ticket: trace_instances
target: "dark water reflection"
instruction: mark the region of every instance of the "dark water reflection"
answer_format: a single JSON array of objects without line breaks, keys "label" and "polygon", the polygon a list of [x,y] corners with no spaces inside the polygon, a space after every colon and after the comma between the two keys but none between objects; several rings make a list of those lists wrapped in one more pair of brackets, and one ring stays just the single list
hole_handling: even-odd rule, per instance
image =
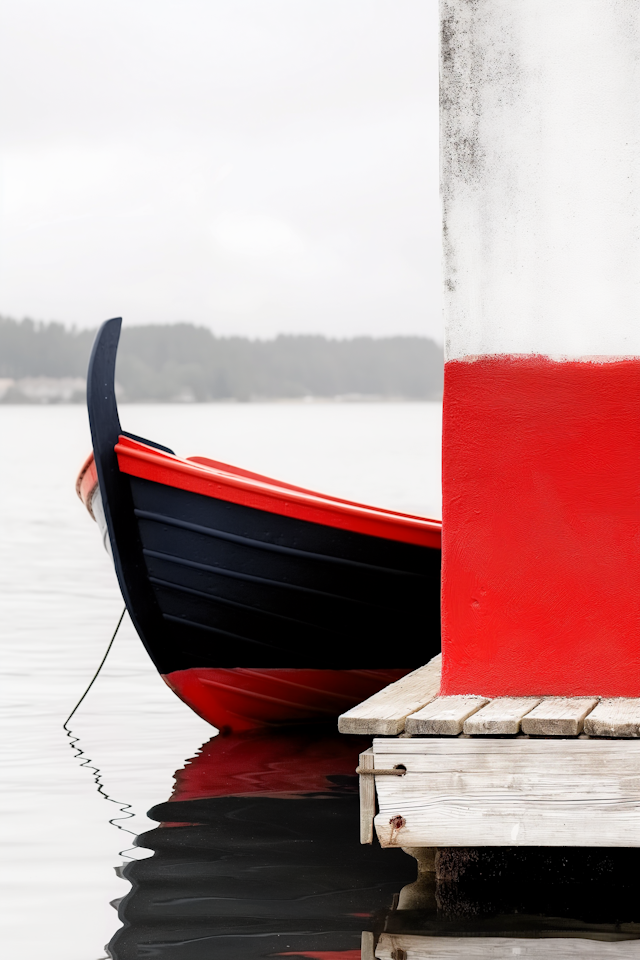
[{"label": "dark water reflection", "polygon": [[354,772],[359,754],[370,741],[339,736],[332,730],[292,730],[278,733],[250,733],[214,738],[177,776],[173,797],[149,811],[159,826],[138,838],[139,845],[153,850],[153,857],[129,864],[123,872],[133,887],[118,907],[123,925],[108,947],[114,960],[246,960],[282,956],[304,957],[313,960],[359,960],[362,948],[363,960],[416,960],[440,957],[640,957],[640,911],[637,880],[640,857],[636,850],[566,850],[486,849],[482,851],[444,851],[422,858],[417,881],[416,860],[401,851],[360,845],[358,786]]}]

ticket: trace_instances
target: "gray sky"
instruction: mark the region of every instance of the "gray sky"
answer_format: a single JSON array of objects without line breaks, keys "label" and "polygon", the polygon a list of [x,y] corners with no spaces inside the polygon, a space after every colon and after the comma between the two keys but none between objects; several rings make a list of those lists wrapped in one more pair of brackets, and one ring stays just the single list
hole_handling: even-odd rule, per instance
[{"label": "gray sky", "polygon": [[423,333],[441,338],[440,261],[437,136],[437,0],[108,0],[3,0],[0,19],[0,314],[90,325],[120,313],[129,324],[186,320],[209,325],[218,333],[269,337],[279,332],[318,332],[334,335]]}]

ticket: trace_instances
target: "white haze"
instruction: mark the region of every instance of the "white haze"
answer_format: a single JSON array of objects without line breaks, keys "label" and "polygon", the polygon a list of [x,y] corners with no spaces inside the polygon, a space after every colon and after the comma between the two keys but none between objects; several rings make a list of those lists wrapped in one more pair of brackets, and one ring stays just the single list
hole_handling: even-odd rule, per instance
[{"label": "white haze", "polygon": [[0,313],[92,326],[105,317],[122,313],[128,323],[189,321],[206,324],[219,333],[269,337],[279,332],[318,332],[334,335],[417,333],[441,337],[440,260],[437,140],[437,0],[125,0],[4,0],[0,16]]}]

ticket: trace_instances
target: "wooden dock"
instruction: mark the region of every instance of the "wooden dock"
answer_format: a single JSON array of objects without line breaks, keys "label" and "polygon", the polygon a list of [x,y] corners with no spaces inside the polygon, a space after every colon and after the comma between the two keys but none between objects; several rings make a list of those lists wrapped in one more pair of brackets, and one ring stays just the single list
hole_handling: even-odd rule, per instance
[{"label": "wooden dock", "polygon": [[339,717],[340,732],[374,736],[372,747],[360,757],[361,813],[361,842],[372,842],[374,827],[381,845],[388,847],[525,846],[640,846],[640,699],[623,699],[534,697],[490,699],[482,696],[438,697],[441,665],[440,656]]},{"label": "wooden dock", "polygon": [[[519,937],[479,937],[472,940],[468,937],[454,937],[394,936],[383,933],[375,946],[375,952],[369,960],[397,960],[400,956],[408,960],[471,960],[510,960],[515,956],[532,960],[614,960],[638,960],[638,941],[612,942],[572,938],[552,938],[530,939]],[[363,960],[366,955],[363,949],[362,954]]]}]

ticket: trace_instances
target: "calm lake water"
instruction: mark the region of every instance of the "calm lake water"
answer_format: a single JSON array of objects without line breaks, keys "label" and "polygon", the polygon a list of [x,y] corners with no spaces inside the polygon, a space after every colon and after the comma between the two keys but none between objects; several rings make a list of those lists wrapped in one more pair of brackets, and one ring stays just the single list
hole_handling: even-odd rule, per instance
[{"label": "calm lake water", "polygon": [[[107,942],[114,960],[250,960],[278,956],[324,960],[360,960],[361,931],[407,936],[408,952],[389,953],[388,960],[468,958],[640,958],[637,851],[487,850],[479,857],[440,854],[438,885],[430,874],[416,884],[416,861],[403,853],[358,844],[357,754],[369,741],[338,736],[334,729],[220,736],[179,702],[158,677],[126,617],[101,676],[71,723],[72,739],[61,726],[98,665],[123,607],[115,577],[95,527],[73,492],[76,473],[90,446],[85,410],[80,407],[0,407],[0,437],[4,454],[0,469],[2,645],[0,707],[1,956],[29,960],[100,960]],[[440,406],[436,404],[300,404],[124,406],[120,415],[127,430],[164,442],[183,455],[208,455],[347,498],[431,516],[440,516]],[[121,900],[122,925],[109,901]]]},{"label": "calm lake water", "polygon": [[[109,823],[120,807],[99,794],[91,767],[81,767],[61,726],[99,663],[123,606],[112,567],[101,547],[96,527],[74,494],[76,472],[91,447],[85,410],[81,407],[0,407],[0,441],[4,454],[0,468],[0,603],[2,607],[2,658],[0,662],[0,810],[2,901],[0,940],[2,955],[29,960],[98,960],[120,923],[110,901],[125,895],[130,885],[113,872],[133,838]],[[209,455],[296,483],[372,504],[434,516],[440,516],[440,405],[431,403],[381,404],[123,405],[120,418],[128,430],[161,441],[183,455]],[[156,825],[145,816],[150,807],[168,800],[174,785],[173,775],[216,732],[180,703],[159,678],[126,618],[103,672],[71,724],[80,746],[99,770],[106,794],[131,807],[135,817],[118,823],[137,834]]]}]

